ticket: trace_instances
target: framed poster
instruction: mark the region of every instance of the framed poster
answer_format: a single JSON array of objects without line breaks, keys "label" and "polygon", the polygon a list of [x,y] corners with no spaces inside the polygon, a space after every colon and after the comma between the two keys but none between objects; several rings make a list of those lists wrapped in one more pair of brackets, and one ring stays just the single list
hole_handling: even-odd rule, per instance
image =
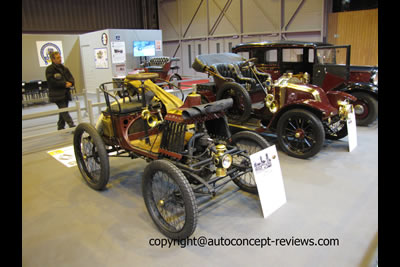
[{"label": "framed poster", "polygon": [[108,59],[107,48],[96,48],[95,50],[94,48],[95,64],[96,69],[107,69],[108,67]]},{"label": "framed poster", "polygon": [[126,61],[125,42],[111,42],[111,49],[112,59],[112,63],[117,64],[121,63],[125,63]]},{"label": "framed poster", "polygon": [[39,62],[40,67],[46,67],[52,64],[52,62],[50,56],[51,53],[57,51],[59,52],[62,60],[62,63],[64,63],[64,57],[62,45],[62,41],[37,41],[36,43]]}]

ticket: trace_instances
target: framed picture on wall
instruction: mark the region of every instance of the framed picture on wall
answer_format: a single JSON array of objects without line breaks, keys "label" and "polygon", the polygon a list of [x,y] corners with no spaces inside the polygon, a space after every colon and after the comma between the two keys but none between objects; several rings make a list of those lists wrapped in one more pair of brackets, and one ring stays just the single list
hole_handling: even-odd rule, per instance
[{"label": "framed picture on wall", "polygon": [[116,64],[117,63],[125,63],[126,61],[125,42],[111,42],[111,47],[112,63]]},{"label": "framed picture on wall", "polygon": [[96,69],[108,69],[108,59],[107,48],[96,48],[94,49],[95,65]]},{"label": "framed picture on wall", "polygon": [[38,55],[39,63],[40,67],[46,67],[52,64],[52,62],[50,56],[51,53],[57,51],[59,52],[62,60],[63,65],[64,63],[64,57],[62,45],[62,41],[38,41],[36,42]]}]

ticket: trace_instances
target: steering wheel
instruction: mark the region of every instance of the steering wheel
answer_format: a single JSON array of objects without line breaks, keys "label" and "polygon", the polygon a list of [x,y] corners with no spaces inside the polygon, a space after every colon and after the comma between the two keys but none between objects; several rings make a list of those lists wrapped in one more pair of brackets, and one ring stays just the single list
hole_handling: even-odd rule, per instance
[{"label": "steering wheel", "polygon": [[242,64],[242,68],[245,67],[252,67],[257,60],[258,59],[254,57],[252,58],[251,58],[247,60]]}]

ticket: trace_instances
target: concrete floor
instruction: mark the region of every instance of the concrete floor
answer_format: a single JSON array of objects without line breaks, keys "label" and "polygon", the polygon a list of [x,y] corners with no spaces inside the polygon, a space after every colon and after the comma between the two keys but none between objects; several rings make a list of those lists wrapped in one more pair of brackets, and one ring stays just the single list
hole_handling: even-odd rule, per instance
[{"label": "concrete floor", "polygon": [[[171,266],[342,266],[377,266],[378,196],[378,130],[377,123],[369,127],[357,127],[358,145],[351,153],[347,152],[347,138],[340,141],[327,141],[321,152],[311,159],[302,160],[289,157],[282,152],[278,152],[288,202],[266,219],[262,217],[261,206],[258,197],[238,190],[234,184],[229,184],[219,196],[200,211],[196,230],[192,237],[225,238],[335,238],[340,241],[338,246],[266,246],[262,248],[247,246],[226,246],[200,247],[196,246],[163,248],[148,245],[151,238],[165,238],[154,225],[146,210],[141,191],[141,179],[146,162],[140,159],[110,158],[111,176],[108,188],[102,192],[94,191],[86,185],[77,167],[68,168],[46,153],[53,148],[60,148],[66,145],[72,145],[72,134],[51,138],[40,138],[23,143],[22,170],[22,256],[23,266]],[[56,117],[53,122],[47,121],[40,126],[23,127],[23,132],[55,127]]]}]

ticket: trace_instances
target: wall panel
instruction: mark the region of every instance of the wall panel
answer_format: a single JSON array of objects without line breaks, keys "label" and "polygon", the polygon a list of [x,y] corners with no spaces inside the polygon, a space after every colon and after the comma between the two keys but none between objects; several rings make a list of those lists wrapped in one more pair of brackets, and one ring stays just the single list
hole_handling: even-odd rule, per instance
[{"label": "wall panel", "polygon": [[187,61],[190,53],[190,59],[194,59],[198,49],[198,40],[204,40],[208,50],[201,45],[203,53],[215,53],[218,49],[220,53],[229,51],[229,43],[233,44],[251,41],[278,40],[291,38],[316,41],[322,41],[324,37],[325,20],[325,7],[328,3],[324,0],[200,0],[158,0],[160,27],[163,31],[163,42],[176,42],[181,44],[181,53],[184,63],[182,73],[194,75],[190,65]]},{"label": "wall panel", "polygon": [[108,28],[131,29],[158,29],[157,0],[112,0],[35,0],[22,0],[22,33],[84,33]]},{"label": "wall panel", "polygon": [[370,10],[354,11],[348,12],[330,13],[328,19],[328,33],[327,42],[338,45],[351,45],[351,65],[378,65],[378,9],[372,9]]}]

